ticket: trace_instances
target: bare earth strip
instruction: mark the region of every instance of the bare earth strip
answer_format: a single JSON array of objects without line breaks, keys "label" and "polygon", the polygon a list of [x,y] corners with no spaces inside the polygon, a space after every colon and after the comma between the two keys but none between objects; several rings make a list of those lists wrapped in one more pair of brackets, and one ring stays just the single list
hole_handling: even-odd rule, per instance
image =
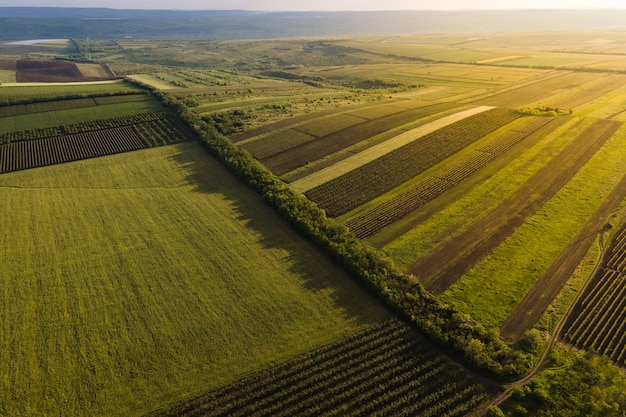
[{"label": "bare earth strip", "polygon": [[531,328],[561,290],[588,249],[612,212],[626,196],[626,174],[605,199],[595,213],[565,248],[559,256],[537,281],[503,323],[501,329],[501,334],[505,339],[513,341],[519,340],[525,331]]},{"label": "bare earth strip", "polygon": [[531,215],[535,212],[568,182],[571,178],[593,155],[619,127],[622,123],[600,119],[580,134],[571,142],[554,158],[525,183],[515,194],[505,200],[497,207],[473,223],[457,236],[444,242],[428,255],[420,259],[409,268],[408,272],[416,276],[429,291],[439,295],[444,291],[480,260],[500,244]]},{"label": "bare earth strip", "polygon": [[442,118],[399,135],[381,144],[366,150],[349,158],[292,183],[290,187],[300,192],[305,192],[322,184],[347,173],[420,138],[442,128],[477,114],[484,112],[493,108],[490,106],[481,106],[456,113]]}]

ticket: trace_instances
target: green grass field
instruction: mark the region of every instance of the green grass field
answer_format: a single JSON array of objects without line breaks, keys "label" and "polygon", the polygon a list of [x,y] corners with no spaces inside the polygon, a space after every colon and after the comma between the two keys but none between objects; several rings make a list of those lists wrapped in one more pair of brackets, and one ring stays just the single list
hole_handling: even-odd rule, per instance
[{"label": "green grass field", "polygon": [[0,175],[0,244],[1,316],[0,361],[5,365],[0,375],[1,415],[43,415],[138,416],[167,403],[214,388],[390,317],[376,302],[298,236],[251,192],[203,152],[197,143],[187,143],[15,173]]},{"label": "green grass field", "polygon": [[[390,313],[348,276],[301,238],[254,194],[193,142],[0,175],[0,323],[0,370],[0,415],[142,416],[217,395],[233,383],[245,384],[305,353],[390,319]],[[597,118],[626,121],[624,75],[599,69],[626,70],[622,35],[616,33],[554,34],[415,35],[345,39],[258,41],[102,41],[93,55],[117,72],[166,90],[188,107],[189,111],[229,133],[234,142],[270,168],[269,157],[302,144],[302,162],[285,169],[282,178],[296,187],[328,169],[322,182],[364,163],[360,158],[380,159],[399,136],[409,140],[425,122],[439,123],[455,113],[485,105],[512,113],[519,106],[547,115],[553,106],[565,111],[530,140],[485,165],[457,185],[402,218],[393,220],[366,241],[383,250],[401,271],[459,233],[510,196]],[[440,297],[442,301],[495,332],[528,290],[591,215],[626,169],[626,130],[622,127],[564,187]],[[96,106],[36,113],[0,118],[0,133],[61,125],[165,109],[154,99],[115,103],[139,88],[125,82],[105,84],[25,87],[0,85],[0,104],[75,95],[107,95]],[[497,130],[453,152],[421,174],[414,160],[399,170],[407,177],[367,196],[352,211],[338,218],[342,222],[449,168],[501,133]],[[535,329],[552,331],[599,250],[595,245]],[[317,138],[333,132],[333,146],[364,123],[386,115],[398,115],[375,134],[366,126],[347,147],[312,158],[310,150],[328,143]],[[399,162],[389,160],[374,168],[367,185],[385,182]],[[403,110],[425,108],[426,104],[446,108],[408,121],[399,116]],[[316,399],[295,385],[260,399],[269,402],[291,390],[312,404]],[[338,201],[349,201],[351,187],[339,186],[336,192]],[[392,392],[390,406],[413,401]],[[14,76],[10,69],[0,69],[0,84]],[[433,141],[433,149],[421,153],[443,152],[442,141]],[[524,130],[518,120],[500,130]],[[387,379],[393,388],[407,380]],[[331,367],[332,379],[346,379]],[[354,388],[341,389],[341,395],[352,395]]]}]

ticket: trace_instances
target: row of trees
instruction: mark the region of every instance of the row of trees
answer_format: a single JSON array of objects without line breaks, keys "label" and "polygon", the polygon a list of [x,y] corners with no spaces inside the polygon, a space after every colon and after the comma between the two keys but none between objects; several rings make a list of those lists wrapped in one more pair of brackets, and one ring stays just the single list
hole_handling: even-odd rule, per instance
[{"label": "row of trees", "polygon": [[164,104],[175,112],[193,129],[208,152],[217,158],[237,176],[251,187],[301,234],[312,241],[347,271],[359,279],[364,286],[377,294],[393,309],[449,352],[463,357],[470,366],[505,380],[513,379],[526,373],[536,358],[536,343],[522,343],[514,348],[503,341],[496,330],[488,330],[465,314],[461,314],[426,291],[416,279],[398,271],[391,260],[379,251],[364,243],[343,225],[326,217],[325,212],[307,198],[291,189],[257,161],[247,152],[239,148],[219,132],[215,127],[192,112],[175,97],[150,89]]}]

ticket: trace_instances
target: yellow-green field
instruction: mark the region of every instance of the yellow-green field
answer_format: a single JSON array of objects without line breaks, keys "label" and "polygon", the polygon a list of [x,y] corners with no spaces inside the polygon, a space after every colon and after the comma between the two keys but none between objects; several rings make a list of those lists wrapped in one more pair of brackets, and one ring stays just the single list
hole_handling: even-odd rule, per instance
[{"label": "yellow-green field", "polygon": [[313,250],[255,196],[193,142],[9,174],[0,175],[0,244],[3,336],[0,340],[0,357],[5,366],[0,377],[2,412],[7,415],[140,415],[183,396],[213,388],[390,317],[340,270]]}]

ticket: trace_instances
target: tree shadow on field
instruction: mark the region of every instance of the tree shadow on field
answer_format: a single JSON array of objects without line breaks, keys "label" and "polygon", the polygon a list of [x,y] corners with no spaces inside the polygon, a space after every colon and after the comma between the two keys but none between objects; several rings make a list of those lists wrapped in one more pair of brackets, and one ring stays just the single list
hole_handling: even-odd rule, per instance
[{"label": "tree shadow on field", "polygon": [[195,193],[218,193],[230,203],[233,208],[233,219],[245,223],[246,227],[255,231],[260,238],[259,243],[267,249],[279,249],[287,253],[283,261],[290,266],[288,270],[304,283],[305,287],[311,291],[326,291],[333,300],[335,306],[343,311],[346,319],[358,325],[374,324],[389,318],[390,312],[382,302],[358,283],[356,278],[350,276],[311,243],[300,235],[253,191],[243,182],[237,178],[218,161],[204,150],[200,144],[194,142],[185,144],[181,151],[172,156],[173,162],[186,171],[186,179],[194,188]]}]

